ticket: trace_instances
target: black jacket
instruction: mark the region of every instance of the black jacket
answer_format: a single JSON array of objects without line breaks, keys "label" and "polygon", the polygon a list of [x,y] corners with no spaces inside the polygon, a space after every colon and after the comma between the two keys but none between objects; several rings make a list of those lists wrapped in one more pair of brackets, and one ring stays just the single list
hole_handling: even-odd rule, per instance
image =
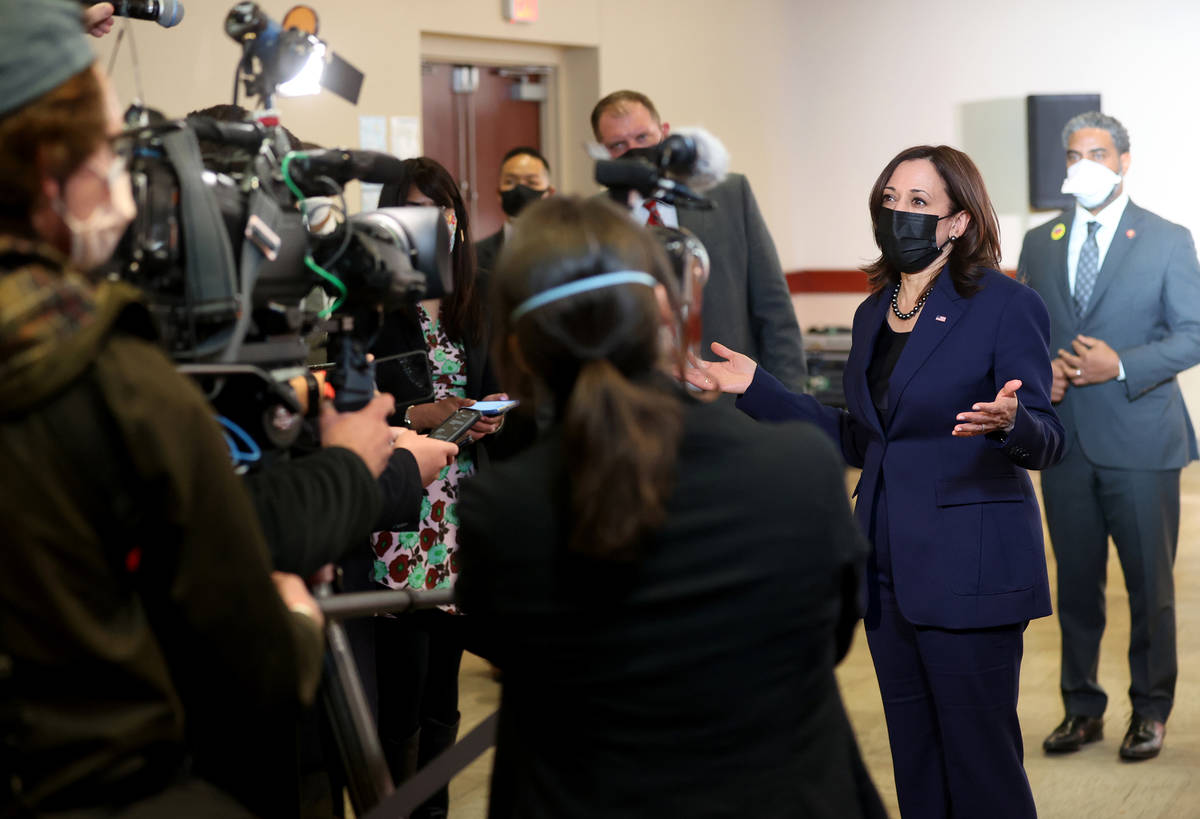
[{"label": "black jacket", "polygon": [[505,235],[503,227],[495,233],[475,243],[477,266],[480,271],[486,274],[494,273],[497,259],[503,247]]},{"label": "black jacket", "polygon": [[340,446],[318,449],[292,460],[280,462],[245,478],[276,569],[308,577],[328,563],[337,562],[369,539],[371,532],[417,522],[423,489],[414,455],[398,449],[377,481],[357,454]]},{"label": "black jacket", "polygon": [[[137,336],[151,321],[130,287],[90,284],[62,266],[56,253],[0,237],[0,369],[6,388],[0,398],[0,591],[0,694],[0,812],[5,813],[5,792],[15,784],[25,805],[50,809],[94,805],[167,785],[187,752],[213,761],[265,741],[295,718],[301,701],[313,695],[321,668],[322,634],[308,618],[287,612],[273,586],[263,536],[242,483],[235,475],[211,408],[194,384],[177,373],[160,348]],[[218,778],[228,771],[208,768]]]},{"label": "black jacket", "polygon": [[480,649],[503,670],[503,690],[490,817],[763,817],[854,817],[883,815],[843,709],[833,672],[858,613],[855,584],[868,547],[850,517],[839,457],[818,430],[808,425],[759,425],[724,404],[689,402],[667,521],[635,562],[605,562],[566,551],[569,520],[566,461],[559,432],[553,430],[532,448],[464,484],[461,505],[459,599],[479,631]]}]

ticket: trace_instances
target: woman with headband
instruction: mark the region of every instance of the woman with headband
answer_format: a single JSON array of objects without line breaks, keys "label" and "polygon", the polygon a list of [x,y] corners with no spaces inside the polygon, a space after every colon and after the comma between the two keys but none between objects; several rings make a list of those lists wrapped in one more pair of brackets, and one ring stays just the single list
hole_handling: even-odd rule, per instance
[{"label": "woman with headband", "polygon": [[559,198],[530,204],[495,270],[493,308],[503,384],[554,420],[533,447],[463,484],[459,598],[477,630],[477,645],[503,672],[503,690],[491,794],[491,817],[659,817],[663,816],[852,817],[883,815],[841,704],[832,668],[845,651],[857,612],[855,589],[866,545],[851,521],[838,456],[816,429],[804,425],[758,426],[723,402],[696,400],[670,374],[682,365],[676,290],[664,256],[654,239],[606,201]]}]

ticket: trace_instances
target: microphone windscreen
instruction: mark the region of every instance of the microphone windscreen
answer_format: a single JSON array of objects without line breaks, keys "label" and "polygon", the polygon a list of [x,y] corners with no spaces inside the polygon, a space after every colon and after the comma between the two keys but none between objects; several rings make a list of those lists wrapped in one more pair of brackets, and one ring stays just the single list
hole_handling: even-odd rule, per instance
[{"label": "microphone windscreen", "polygon": [[729,172],[730,156],[728,151],[721,141],[703,127],[681,127],[671,133],[689,138],[695,143],[697,157],[694,170],[682,181],[697,192],[703,193],[715,187],[723,181]]}]

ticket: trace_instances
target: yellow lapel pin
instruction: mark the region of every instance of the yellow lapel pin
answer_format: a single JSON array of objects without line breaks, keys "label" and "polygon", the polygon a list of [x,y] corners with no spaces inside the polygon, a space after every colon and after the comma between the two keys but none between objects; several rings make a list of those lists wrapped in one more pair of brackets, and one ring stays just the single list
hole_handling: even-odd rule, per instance
[{"label": "yellow lapel pin", "polygon": [[1053,227],[1051,231],[1050,236],[1053,241],[1061,240],[1066,235],[1066,228],[1065,224],[1060,222]]}]

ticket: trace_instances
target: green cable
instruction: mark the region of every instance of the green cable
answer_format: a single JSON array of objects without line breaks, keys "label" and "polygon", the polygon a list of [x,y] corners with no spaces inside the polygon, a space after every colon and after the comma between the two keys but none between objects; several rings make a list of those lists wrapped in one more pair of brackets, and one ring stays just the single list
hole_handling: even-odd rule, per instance
[{"label": "green cable", "polygon": [[328,281],[338,290],[340,294],[333,303],[318,314],[318,318],[326,318],[341,306],[344,301],[347,294],[347,289],[344,284],[339,278],[325,270],[319,265],[316,262],[310,254],[306,254],[305,259],[305,264],[313,271]]},{"label": "green cable", "polygon": [[282,160],[281,171],[286,185],[300,201],[303,201],[306,197],[291,178],[289,168],[292,161],[296,158],[307,158],[308,154],[306,152],[292,151],[286,154]]},{"label": "green cable", "polygon": [[[310,254],[306,254],[305,263],[308,268],[332,284],[340,293],[333,303],[319,313],[318,318],[326,318],[342,305],[347,294],[347,289],[343,282],[335,275],[327,271],[317,263]],[[308,153],[300,151],[290,151],[284,157],[281,164],[281,172],[285,183],[301,203],[307,198],[294,182],[291,177],[289,168],[292,161],[297,158],[306,158]]]}]

